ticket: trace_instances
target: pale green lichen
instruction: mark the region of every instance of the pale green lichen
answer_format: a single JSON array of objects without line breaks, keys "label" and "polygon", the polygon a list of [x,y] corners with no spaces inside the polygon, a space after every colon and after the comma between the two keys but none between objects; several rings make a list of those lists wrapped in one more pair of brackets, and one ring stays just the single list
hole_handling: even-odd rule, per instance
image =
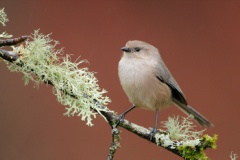
[{"label": "pale green lichen", "polygon": [[178,116],[176,117],[170,117],[169,116],[168,121],[163,122],[163,126],[166,130],[166,132],[164,132],[155,136],[157,145],[159,145],[163,147],[166,147],[171,149],[178,150],[180,155],[185,159],[194,160],[196,159],[205,160],[207,159],[207,157],[203,151],[204,149],[209,148],[216,148],[216,145],[217,135],[214,135],[214,137],[211,137],[207,135],[201,136],[205,130],[199,131],[194,130],[195,126],[194,127],[193,122],[190,121],[190,117],[185,118],[183,117],[181,121]]},{"label": "pale green lichen", "polygon": [[13,36],[5,32],[4,32],[0,34],[0,38],[11,38]]},{"label": "pale green lichen", "polygon": [[230,157],[231,160],[236,160],[238,158],[237,154],[233,154],[233,152],[231,152]]},{"label": "pale green lichen", "polygon": [[178,117],[173,116],[175,117],[169,117],[167,121],[162,122],[163,126],[167,132],[167,134],[164,134],[156,135],[157,144],[158,144],[164,147],[171,146],[171,148],[175,148],[180,145],[195,146],[199,144],[200,142],[200,137],[204,131],[205,130],[199,131],[194,130],[194,127],[193,122],[190,121],[190,117],[184,117],[180,120],[181,119],[177,116]]},{"label": "pale green lichen", "polygon": [[[7,25],[5,23],[9,21],[7,17],[7,15],[4,10],[4,8],[3,8],[1,9],[0,10],[0,22],[3,26]],[[9,33],[4,32],[0,34],[0,38],[10,38],[13,36],[8,34]]]},{"label": "pale green lichen", "polygon": [[5,23],[9,21],[7,17],[7,15],[4,10],[4,8],[3,8],[1,9],[0,10],[0,22],[4,27],[5,25]]},{"label": "pale green lichen", "polygon": [[177,140],[177,141],[181,140],[182,141],[186,141],[198,139],[200,138],[202,134],[205,130],[197,131],[195,129],[196,126],[193,125],[193,122],[192,122],[190,117],[182,117],[181,121],[179,117],[180,116],[169,117],[167,121],[162,122],[163,126],[169,133],[169,137],[173,140]]},{"label": "pale green lichen", "polygon": [[79,68],[79,65],[87,61],[83,60],[74,62],[71,62],[71,59],[69,55],[63,56],[63,49],[55,49],[58,44],[58,42],[51,39],[50,35],[46,35],[40,34],[38,30],[33,33],[27,41],[23,44],[18,47],[13,47],[13,52],[18,53],[20,58],[12,64],[9,64],[9,69],[12,71],[22,72],[24,75],[24,81],[26,85],[30,80],[34,82],[36,87],[41,83],[49,83],[53,84],[53,91],[57,98],[60,103],[67,106],[65,116],[75,116],[73,115],[81,116],[82,120],[87,121],[87,125],[92,126],[92,118],[95,118],[96,114],[93,110],[97,111],[101,115],[101,110],[110,111],[105,107],[97,107],[94,100],[95,100],[103,106],[107,105],[110,101],[109,97],[102,95],[106,93],[106,91],[101,89],[97,83],[98,81],[95,76],[93,72],[88,71],[88,68]]}]

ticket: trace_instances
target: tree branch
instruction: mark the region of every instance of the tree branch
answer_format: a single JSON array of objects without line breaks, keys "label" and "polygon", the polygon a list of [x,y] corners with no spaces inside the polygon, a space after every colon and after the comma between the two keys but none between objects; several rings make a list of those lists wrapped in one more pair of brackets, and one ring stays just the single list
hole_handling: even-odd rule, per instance
[{"label": "tree branch", "polygon": [[[190,147],[186,146],[183,142],[173,141],[169,139],[169,133],[164,131],[158,131],[155,136],[154,136],[150,142],[151,142],[166,149],[175,154],[181,157],[184,157],[183,152],[183,150],[185,154],[186,147],[189,147],[186,149],[201,152],[206,149],[209,148],[214,148],[215,142],[213,139],[208,139],[208,137],[204,137],[200,139],[199,138],[199,142],[196,147],[195,145],[194,147]],[[119,135],[120,131],[117,127],[116,122],[118,118],[118,116],[113,112],[105,111],[103,110],[99,112],[105,117],[112,129],[112,143],[110,146],[109,151],[108,160],[112,160],[116,151],[120,146],[119,139]],[[125,119],[124,120],[120,122],[118,126],[119,126],[139,136],[140,137],[149,141],[149,136],[150,130],[148,129],[133,123]],[[17,60],[19,57],[17,53],[9,52],[5,50],[0,49],[0,57],[5,60],[9,62],[13,62]],[[13,40],[2,43],[3,44],[11,44],[11,45],[19,43],[23,41],[28,37],[26,36],[22,36],[22,38],[15,39],[11,39]],[[107,108],[101,104],[97,99],[93,99],[93,101],[98,108]],[[63,94],[66,94],[74,98],[77,98],[78,96],[71,93],[65,90],[62,90]],[[44,79],[44,83],[54,86],[54,83],[50,80],[46,80],[45,78],[41,78]],[[17,63],[15,64],[21,67],[24,66],[24,62],[20,62],[22,63]],[[170,143],[166,144],[165,142],[166,138],[168,138]],[[89,98],[88,95],[83,95],[88,98]],[[42,77],[41,75],[37,75],[38,77]],[[98,113],[94,108],[93,106],[92,109],[93,109]],[[0,40],[0,44],[1,46],[1,41]],[[189,159],[191,158],[187,158],[185,159]]]},{"label": "tree branch", "polygon": [[8,39],[4,40],[0,40],[0,47],[5,46],[10,46],[15,45],[19,43],[23,42],[29,37],[25,35],[23,36],[21,36],[17,38]]},{"label": "tree branch", "polygon": [[10,52],[0,49],[0,56],[1,58],[6,60],[10,62],[12,62],[18,59],[18,55],[16,53],[12,52]]},{"label": "tree branch", "polygon": [[114,156],[115,153],[118,148],[120,148],[120,141],[119,143],[120,137],[120,133],[119,129],[114,127],[113,129],[112,127],[112,143],[109,148],[108,160],[113,160]]}]

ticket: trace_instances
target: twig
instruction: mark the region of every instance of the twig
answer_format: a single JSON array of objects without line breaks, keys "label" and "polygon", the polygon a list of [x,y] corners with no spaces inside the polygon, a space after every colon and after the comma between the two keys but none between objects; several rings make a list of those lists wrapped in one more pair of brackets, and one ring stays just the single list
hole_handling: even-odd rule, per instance
[{"label": "twig", "polygon": [[[120,141],[119,143],[120,137],[120,132],[116,125],[115,124],[116,121],[118,117],[114,114],[112,113],[114,112],[109,112],[101,111],[101,113],[107,120],[112,129],[112,142],[109,148],[109,150],[108,159],[106,160],[113,160],[115,153],[118,148],[120,148]],[[100,102],[95,99],[93,99],[93,100],[95,104],[98,108],[104,108],[104,106],[102,106]]]},{"label": "twig", "polygon": [[10,46],[15,45],[24,41],[29,37],[26,35],[22,36],[21,36],[17,38],[8,39],[4,40],[0,40],[0,47],[5,46]]},{"label": "twig", "polygon": [[18,59],[18,55],[16,53],[12,52],[10,52],[0,49],[0,57],[10,62],[12,62]]},{"label": "twig", "polygon": [[113,127],[112,130],[112,143],[109,148],[108,160],[113,160],[114,156],[115,153],[118,148],[120,148],[120,141],[119,143],[120,137],[120,132],[118,128]]}]

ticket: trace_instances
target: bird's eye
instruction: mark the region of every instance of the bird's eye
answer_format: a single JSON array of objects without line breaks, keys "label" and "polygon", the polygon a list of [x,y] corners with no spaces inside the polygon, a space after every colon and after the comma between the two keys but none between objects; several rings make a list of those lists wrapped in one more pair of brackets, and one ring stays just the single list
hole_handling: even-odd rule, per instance
[{"label": "bird's eye", "polygon": [[141,49],[142,48],[136,47],[135,50],[137,52],[139,52]]}]

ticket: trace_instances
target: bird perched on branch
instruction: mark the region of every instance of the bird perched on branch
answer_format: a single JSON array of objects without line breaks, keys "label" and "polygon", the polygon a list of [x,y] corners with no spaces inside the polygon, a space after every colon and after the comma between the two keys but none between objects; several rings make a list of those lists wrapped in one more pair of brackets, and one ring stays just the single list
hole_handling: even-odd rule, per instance
[{"label": "bird perched on branch", "polygon": [[150,134],[150,141],[157,131],[158,114],[159,110],[174,104],[186,113],[193,116],[193,117],[200,125],[209,127],[214,125],[212,123],[190,106],[188,104],[182,91],[164,63],[161,57],[157,48],[145,42],[136,40],[133,40],[126,43],[125,47],[121,48],[123,52],[123,56],[119,62],[118,71],[119,78],[124,91],[128,97],[133,106],[122,114],[119,118],[118,123],[123,119],[127,113],[136,107],[153,110],[156,111],[156,118],[155,125],[153,129]]}]

